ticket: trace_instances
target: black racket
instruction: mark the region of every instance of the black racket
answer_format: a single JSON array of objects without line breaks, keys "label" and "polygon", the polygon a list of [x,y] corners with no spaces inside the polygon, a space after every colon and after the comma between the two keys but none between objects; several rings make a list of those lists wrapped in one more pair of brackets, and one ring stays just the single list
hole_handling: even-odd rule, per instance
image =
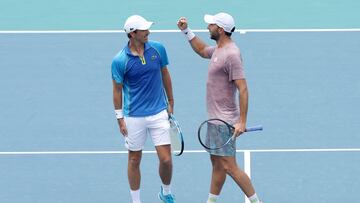
[{"label": "black racket", "polygon": [[[235,137],[234,132],[235,128],[230,124],[220,119],[214,118],[215,119],[210,119],[203,122],[201,124],[198,129],[198,139],[200,143],[205,149],[214,150],[219,149],[223,147],[233,140],[235,140],[236,136]],[[263,127],[260,125],[257,126],[247,127],[244,132],[259,131],[263,130]]]}]

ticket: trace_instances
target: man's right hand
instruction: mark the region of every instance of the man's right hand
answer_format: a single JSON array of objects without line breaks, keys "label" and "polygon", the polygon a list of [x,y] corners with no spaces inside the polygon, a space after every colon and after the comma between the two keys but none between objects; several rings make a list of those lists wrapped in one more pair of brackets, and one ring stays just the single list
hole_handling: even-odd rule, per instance
[{"label": "man's right hand", "polygon": [[184,17],[182,17],[178,20],[177,25],[180,30],[185,30],[188,26],[187,19]]},{"label": "man's right hand", "polygon": [[120,118],[122,119],[118,119],[118,123],[120,128],[120,131],[123,136],[127,136],[128,133],[126,125],[124,118]]}]

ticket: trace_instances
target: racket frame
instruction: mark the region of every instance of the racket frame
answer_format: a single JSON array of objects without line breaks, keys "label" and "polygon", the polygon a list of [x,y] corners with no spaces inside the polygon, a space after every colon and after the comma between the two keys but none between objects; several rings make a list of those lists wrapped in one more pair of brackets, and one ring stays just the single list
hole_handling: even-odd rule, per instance
[{"label": "racket frame", "polygon": [[171,113],[169,116],[169,121],[171,126],[171,122],[174,123],[176,128],[177,128],[178,134],[180,141],[180,151],[173,154],[176,156],[179,156],[183,154],[184,148],[184,143],[183,134],[179,124],[175,118]]},{"label": "racket frame", "polygon": [[[221,119],[215,118],[211,118],[213,119],[209,119],[201,123],[198,129],[198,139],[201,145],[206,149],[211,150],[215,150],[220,149],[227,145],[230,142],[236,139],[236,136],[233,134],[225,143],[220,146],[216,147],[212,147],[206,146],[203,142],[201,138],[201,130],[202,126],[210,121],[217,121],[222,123],[226,125],[229,129],[229,131],[233,133],[235,129],[235,127],[225,121]],[[254,126],[246,128],[245,131],[245,132],[258,131],[263,130],[263,127],[260,125],[256,126]]]}]

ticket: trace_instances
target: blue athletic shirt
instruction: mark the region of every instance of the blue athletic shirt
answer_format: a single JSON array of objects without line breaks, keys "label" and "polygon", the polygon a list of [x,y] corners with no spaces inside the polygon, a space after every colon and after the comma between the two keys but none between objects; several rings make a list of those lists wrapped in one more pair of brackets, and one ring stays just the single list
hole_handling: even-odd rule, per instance
[{"label": "blue athletic shirt", "polygon": [[123,84],[123,111],[124,115],[137,117],[154,115],[167,108],[166,98],[164,94],[161,70],[164,66],[168,65],[168,59],[165,48],[161,43],[154,41],[149,41],[145,44],[144,55],[143,59],[138,56],[134,56],[131,52],[129,46],[127,45],[115,56],[112,62],[112,79],[118,84]]}]

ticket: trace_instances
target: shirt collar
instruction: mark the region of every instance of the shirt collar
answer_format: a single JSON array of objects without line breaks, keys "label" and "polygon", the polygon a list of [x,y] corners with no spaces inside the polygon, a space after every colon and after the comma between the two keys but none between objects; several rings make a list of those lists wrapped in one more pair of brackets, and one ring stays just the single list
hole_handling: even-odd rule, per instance
[{"label": "shirt collar", "polygon": [[[133,56],[133,55],[130,50],[129,43],[129,41],[125,47],[125,50],[126,54]],[[144,49],[144,54],[145,52],[146,51],[151,48],[151,47],[147,41],[144,46],[145,46]]]}]

